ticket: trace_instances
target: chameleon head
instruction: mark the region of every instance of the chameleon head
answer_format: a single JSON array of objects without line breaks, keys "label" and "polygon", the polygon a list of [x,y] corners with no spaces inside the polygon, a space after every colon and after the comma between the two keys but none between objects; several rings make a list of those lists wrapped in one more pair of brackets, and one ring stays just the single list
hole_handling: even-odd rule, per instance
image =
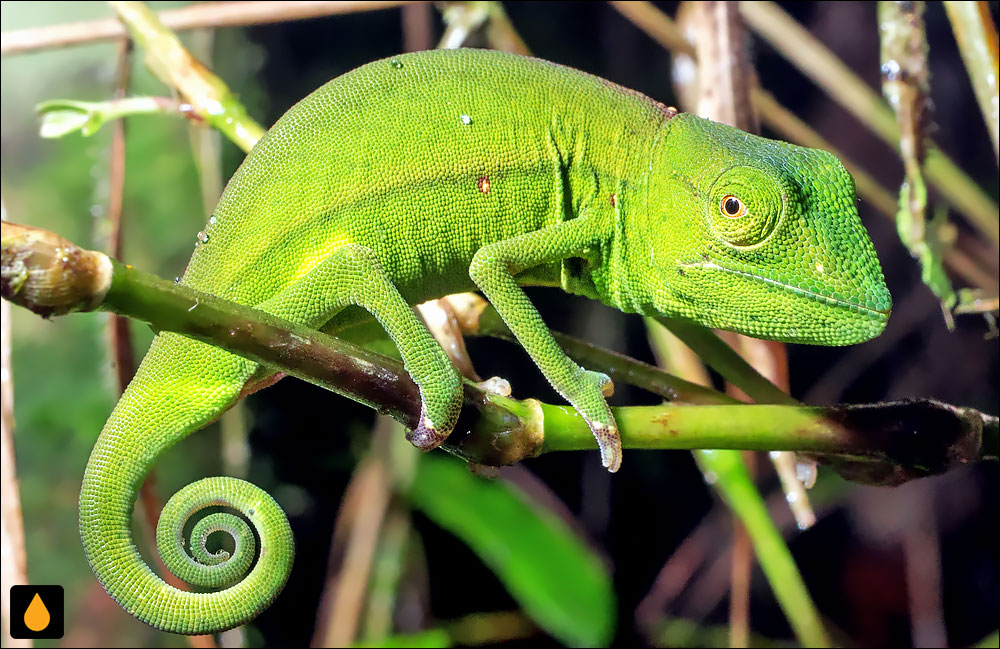
[{"label": "chameleon head", "polygon": [[689,115],[678,115],[669,122],[656,148],[649,186],[648,217],[659,221],[663,236],[649,238],[646,262],[656,267],[648,296],[653,310],[664,315],[689,317],[706,325],[775,340],[842,346],[865,341],[883,332],[892,304],[875,250],[857,212],[854,181],[836,157],[823,151],[799,147],[750,135],[733,128]]}]

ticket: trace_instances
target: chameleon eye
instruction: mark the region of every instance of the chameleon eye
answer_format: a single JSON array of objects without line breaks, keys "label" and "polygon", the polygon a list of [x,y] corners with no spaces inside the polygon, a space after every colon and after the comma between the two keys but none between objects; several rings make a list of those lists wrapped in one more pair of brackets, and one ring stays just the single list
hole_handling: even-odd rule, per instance
[{"label": "chameleon eye", "polygon": [[762,169],[748,166],[737,166],[724,171],[714,182],[708,194],[711,198],[705,205],[708,226],[718,239],[731,246],[745,248],[763,243],[779,225],[784,210],[785,192],[779,178]]},{"label": "chameleon eye", "polygon": [[743,203],[736,197],[732,195],[726,195],[721,202],[721,210],[724,216],[731,218],[739,218],[745,215],[747,210]]}]

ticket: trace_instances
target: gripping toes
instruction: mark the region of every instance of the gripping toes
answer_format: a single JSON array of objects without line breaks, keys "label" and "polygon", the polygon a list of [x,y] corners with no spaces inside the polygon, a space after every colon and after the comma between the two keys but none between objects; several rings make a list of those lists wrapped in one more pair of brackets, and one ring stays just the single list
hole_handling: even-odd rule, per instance
[{"label": "gripping toes", "polygon": [[450,430],[443,430],[435,426],[431,419],[426,415],[426,407],[422,403],[420,418],[417,428],[407,432],[406,439],[417,448],[423,451],[428,451],[432,450],[438,446],[448,437]]},{"label": "gripping toes", "polygon": [[564,395],[586,421],[599,446],[603,466],[611,472],[616,472],[620,467],[622,459],[621,441],[616,423],[605,398],[613,393],[613,385],[611,379],[605,374],[581,368],[576,387],[573,389],[574,395]]},{"label": "gripping toes", "polygon": [[420,389],[421,397],[421,408],[420,419],[416,428],[406,434],[406,438],[417,448],[424,451],[429,451],[440,445],[449,435],[455,426],[462,406],[463,394],[460,377],[456,369],[445,356],[440,346],[434,345],[427,354],[430,366],[436,368],[429,377],[420,372],[411,372]]}]

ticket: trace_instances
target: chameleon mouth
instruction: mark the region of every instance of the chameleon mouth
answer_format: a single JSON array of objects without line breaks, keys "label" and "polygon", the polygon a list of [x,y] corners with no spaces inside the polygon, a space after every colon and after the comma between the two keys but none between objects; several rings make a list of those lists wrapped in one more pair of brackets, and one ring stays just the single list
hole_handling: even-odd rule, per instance
[{"label": "chameleon mouth", "polygon": [[758,281],[807,298],[833,306],[872,316],[881,321],[886,321],[889,316],[891,309],[881,310],[873,309],[857,303],[821,294],[795,285],[782,282],[750,272],[727,267],[710,261],[692,262],[681,264],[681,268],[700,268],[708,270],[717,270],[748,279]]}]

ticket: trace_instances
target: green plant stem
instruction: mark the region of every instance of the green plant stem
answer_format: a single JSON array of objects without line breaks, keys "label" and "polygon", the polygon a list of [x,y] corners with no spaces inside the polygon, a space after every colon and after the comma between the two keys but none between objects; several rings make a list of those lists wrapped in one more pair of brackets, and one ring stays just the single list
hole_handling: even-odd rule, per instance
[{"label": "green plant stem", "polygon": [[[694,404],[736,404],[740,402],[724,393],[681,379],[654,366],[611,351],[559,332],[552,332],[557,341],[570,357],[586,367],[598,368],[614,380],[637,386],[668,399]],[[476,330],[466,330],[465,334],[488,336],[515,342],[514,337],[492,305],[487,305],[479,316]]]},{"label": "green plant stem", "polygon": [[[413,428],[420,417],[419,391],[399,362],[315,330],[149,275],[93,251],[84,251],[48,231],[2,223],[2,297],[46,316],[99,309],[142,320],[158,331],[173,331],[244,356],[278,371],[294,375],[368,405]],[[791,450],[837,454],[830,462],[863,458],[866,464],[888,463],[875,474],[855,473],[859,480],[897,482],[946,470],[951,466],[983,458],[983,448],[995,457],[997,420],[972,410],[926,401],[814,410],[795,408],[762,412],[744,419],[759,426],[731,433],[743,410],[763,406],[689,406],[629,407],[616,410],[626,447],[675,449],[712,448]],[[501,397],[465,381],[465,406],[455,434],[446,443],[446,450],[476,463],[496,466],[514,463],[543,451],[594,447],[589,428],[571,407]],[[627,365],[639,363],[620,357],[614,359],[623,376],[650,378],[650,371],[630,372]],[[802,413],[827,420],[808,425]],[[753,382],[743,382],[747,392],[755,390]],[[675,389],[687,390],[683,383],[672,383]]]},{"label": "green plant stem", "polygon": [[750,538],[762,569],[797,638],[806,647],[829,647],[834,645],[824,628],[818,612],[780,530],[775,525],[740,453],[715,451],[701,451],[694,456],[705,475],[715,474],[717,480],[715,484],[726,502],[742,522]]},{"label": "green plant stem", "polygon": [[[788,548],[774,522],[741,454],[737,452],[699,450],[694,456],[706,480],[713,484],[746,531],[773,591],[800,642],[806,646],[830,646],[830,641],[824,630],[817,611]],[[671,370],[682,371],[681,359],[672,353],[672,347],[684,348],[678,344],[671,345],[671,338],[663,335],[651,335],[650,340],[659,359]],[[720,344],[752,373],[757,373],[731,349],[707,330],[702,330],[702,334]],[[735,418],[728,419],[728,426],[749,422],[752,417],[744,419],[742,409],[738,423]],[[693,373],[696,367],[688,365],[687,369]],[[795,409],[800,414],[810,416],[803,411]],[[765,410],[756,410],[757,414],[764,414]],[[739,406],[718,406],[733,409]],[[652,332],[653,323],[648,323]],[[678,336],[673,341],[684,339]]]},{"label": "green plant stem", "polygon": [[759,373],[734,350],[706,328],[684,319],[656,317],[656,320],[665,326],[690,348],[710,367],[719,373],[727,381],[738,387],[757,403],[769,403],[795,405],[799,403]]}]

